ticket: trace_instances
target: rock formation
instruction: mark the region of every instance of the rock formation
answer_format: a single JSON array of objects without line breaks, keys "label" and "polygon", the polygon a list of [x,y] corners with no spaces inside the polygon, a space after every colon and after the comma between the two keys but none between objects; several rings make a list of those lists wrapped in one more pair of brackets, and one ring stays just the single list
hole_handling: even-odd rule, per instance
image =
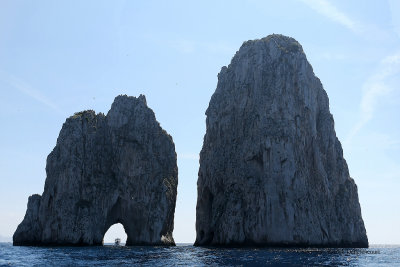
[{"label": "rock formation", "polygon": [[314,74],[299,43],[294,39],[280,35],[271,35],[262,39],[245,42],[233,58],[229,66],[222,68],[218,76],[218,85],[207,110],[206,133],[200,157],[196,227],[197,235],[195,245],[232,246],[312,246],[335,247],[368,247],[368,242],[358,199],[357,187],[350,176],[340,143],[336,136],[333,118],[329,110],[329,101],[320,81]]},{"label": "rock formation", "polygon": [[127,245],[175,245],[172,235],[177,189],[177,161],[173,140],[159,125],[152,110],[147,107],[145,96],[136,97],[117,96],[107,116],[101,113],[97,114],[93,111],[79,112],[67,119],[63,126],[54,149],[48,156],[46,170],[47,176],[43,195],[34,195],[29,198],[27,211],[23,221],[18,227],[13,237],[14,245],[102,245],[104,235],[111,225],[121,222],[127,234]]}]

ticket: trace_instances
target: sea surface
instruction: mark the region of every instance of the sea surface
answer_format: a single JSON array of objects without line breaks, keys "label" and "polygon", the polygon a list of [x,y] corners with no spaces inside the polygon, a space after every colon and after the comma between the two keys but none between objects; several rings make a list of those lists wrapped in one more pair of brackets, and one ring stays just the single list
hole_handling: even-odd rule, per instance
[{"label": "sea surface", "polygon": [[235,248],[205,248],[195,247],[190,244],[179,244],[175,247],[131,247],[107,245],[100,247],[13,247],[11,243],[0,243],[0,266],[132,266],[136,265],[141,266],[400,266],[400,246],[373,245],[368,249],[288,249],[266,248],[249,248],[245,249]]}]

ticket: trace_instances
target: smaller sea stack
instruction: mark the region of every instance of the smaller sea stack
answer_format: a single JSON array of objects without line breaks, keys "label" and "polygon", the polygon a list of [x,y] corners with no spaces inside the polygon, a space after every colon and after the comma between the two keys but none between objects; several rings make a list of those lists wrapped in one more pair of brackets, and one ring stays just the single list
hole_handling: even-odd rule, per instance
[{"label": "smaller sea stack", "polygon": [[67,119],[62,128],[55,147],[47,159],[46,171],[47,175],[43,195],[34,195],[29,198],[27,211],[24,219],[15,232],[13,238],[13,245],[102,245],[104,235],[111,225],[121,222],[127,234],[126,245],[174,245],[173,232],[178,179],[177,158],[172,138],[160,126],[153,112],[147,105],[144,95],[137,97],[117,96],[107,115],[90,111],[79,112]]}]

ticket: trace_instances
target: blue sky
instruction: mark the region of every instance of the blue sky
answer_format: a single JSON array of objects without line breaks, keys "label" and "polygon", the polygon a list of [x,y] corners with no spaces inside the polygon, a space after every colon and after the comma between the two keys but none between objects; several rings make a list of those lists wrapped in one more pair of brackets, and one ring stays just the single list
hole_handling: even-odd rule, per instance
[{"label": "blue sky", "polygon": [[[46,158],[55,145],[58,134],[66,118],[75,112],[88,109],[104,112],[108,111],[115,96],[119,94],[134,95],[145,94],[149,105],[154,111],[159,122],[173,137],[178,155],[179,176],[178,197],[176,209],[174,237],[177,242],[193,242],[195,238],[195,210],[197,191],[198,156],[205,132],[205,111],[217,83],[217,75],[221,67],[229,64],[232,57],[244,41],[261,38],[273,33],[281,33],[295,38],[301,43],[316,75],[320,78],[329,97],[337,134],[342,143],[351,175],[358,185],[360,201],[370,243],[400,243],[400,137],[400,2],[379,0],[357,1],[310,0],[265,1],[261,0],[231,1],[39,1],[1,0],[0,6],[0,236],[11,236],[24,216],[28,196],[35,193],[43,193]],[[122,229],[115,229],[114,237]]]}]

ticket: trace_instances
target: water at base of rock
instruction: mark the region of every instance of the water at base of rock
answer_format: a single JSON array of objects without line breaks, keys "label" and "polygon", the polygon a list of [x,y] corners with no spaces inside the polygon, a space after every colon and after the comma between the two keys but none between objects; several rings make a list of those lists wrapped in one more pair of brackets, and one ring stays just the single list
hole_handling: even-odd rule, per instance
[{"label": "water at base of rock", "polygon": [[367,249],[288,249],[263,248],[217,248],[195,247],[190,244],[179,244],[175,247],[135,247],[115,246],[111,243],[105,246],[93,247],[13,247],[11,243],[0,243],[0,266],[131,266],[135,265],[142,266],[231,266],[400,266],[400,246],[372,246]]}]

